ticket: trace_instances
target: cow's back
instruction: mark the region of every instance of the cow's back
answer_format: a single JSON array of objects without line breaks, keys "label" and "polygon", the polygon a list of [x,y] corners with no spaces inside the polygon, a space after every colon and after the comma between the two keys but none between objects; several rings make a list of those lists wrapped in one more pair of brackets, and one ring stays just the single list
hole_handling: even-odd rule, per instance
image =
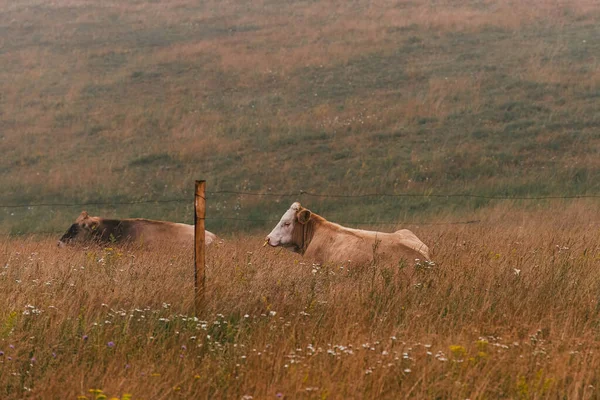
[{"label": "cow's back", "polygon": [[155,221],[143,219],[126,219],[121,221],[124,226],[124,230],[127,234],[127,240],[137,244],[148,245],[157,245],[167,243],[185,243],[193,244],[194,236],[194,227],[191,225],[161,221]]},{"label": "cow's back", "polygon": [[396,264],[402,260],[412,263],[417,259],[423,260],[424,259],[429,260],[429,249],[411,232],[407,230],[403,230],[402,234],[394,233],[377,233],[376,245],[374,240],[372,246],[375,250],[372,254],[379,262]]},{"label": "cow's back", "polygon": [[429,259],[429,249],[411,231],[406,230],[390,233],[344,228],[334,224],[335,229],[325,229],[324,234],[317,235],[307,250],[306,255],[322,262],[347,263],[358,265],[364,265],[373,262],[396,264],[402,260],[413,263],[415,259]]}]

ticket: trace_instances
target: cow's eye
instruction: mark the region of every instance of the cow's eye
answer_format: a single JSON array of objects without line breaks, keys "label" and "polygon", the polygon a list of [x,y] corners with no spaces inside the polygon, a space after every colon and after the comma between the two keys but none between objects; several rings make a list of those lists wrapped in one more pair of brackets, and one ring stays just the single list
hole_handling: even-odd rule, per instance
[{"label": "cow's eye", "polygon": [[292,223],[289,222],[284,222],[284,226],[288,226]]}]

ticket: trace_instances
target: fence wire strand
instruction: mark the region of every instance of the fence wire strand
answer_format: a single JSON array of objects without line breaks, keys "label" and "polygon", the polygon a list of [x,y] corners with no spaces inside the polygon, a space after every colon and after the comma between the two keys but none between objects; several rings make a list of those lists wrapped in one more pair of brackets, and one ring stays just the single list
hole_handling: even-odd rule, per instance
[{"label": "fence wire strand", "polygon": [[[482,220],[469,220],[465,221],[437,222],[418,222],[414,221],[402,222],[368,222],[346,221],[336,221],[336,223],[354,225],[383,226],[432,226],[455,225],[464,225],[479,224]],[[59,235],[65,232],[64,230],[50,230],[48,231],[31,231],[15,233],[0,233],[0,236],[40,235]],[[246,222],[258,222],[262,223],[267,222],[280,222],[276,219],[252,219],[229,217],[218,217],[216,218],[205,218],[203,220],[212,221],[228,220]]]},{"label": "fence wire strand", "polygon": [[[520,196],[498,195],[482,195],[466,193],[451,193],[447,194],[439,193],[378,193],[356,194],[321,194],[302,190],[286,193],[256,192],[224,190],[220,191],[205,192],[209,195],[220,195],[227,194],[266,197],[290,197],[305,196],[323,198],[368,198],[372,197],[389,198],[472,198],[492,200],[542,200],[573,199],[600,198],[600,194],[563,195],[565,196],[554,195],[542,196]],[[0,204],[0,208],[22,208],[45,207],[73,207],[96,206],[106,206],[148,204],[177,203],[190,202],[194,199],[192,194],[189,198],[159,199],[145,199],[125,201],[103,202],[59,203],[41,203],[19,204]]]},{"label": "fence wire strand", "polygon": [[[328,194],[316,193],[303,190],[293,191],[287,193],[259,192],[233,190],[207,191],[207,196],[233,195],[242,196],[271,197],[299,197],[303,196],[321,198],[372,198],[376,197],[383,198],[471,198],[493,200],[544,200],[600,198],[599,194],[588,194],[557,196],[555,195],[539,196],[482,195],[466,193],[380,193],[352,194]],[[146,204],[193,203],[194,195],[184,198],[162,199],[144,199],[125,201],[115,201],[111,202],[99,201],[72,203],[41,203],[19,204],[0,204],[0,208],[12,209],[21,208],[50,207],[58,207],[115,206]],[[437,222],[407,221],[402,222],[374,221],[335,221],[341,224],[356,225],[385,226],[407,226],[458,225],[479,224],[481,220],[467,220],[465,221]],[[218,217],[208,217],[206,221],[234,221],[254,223],[277,223],[280,219],[266,218]],[[24,234],[59,234],[63,231],[32,231]]]}]

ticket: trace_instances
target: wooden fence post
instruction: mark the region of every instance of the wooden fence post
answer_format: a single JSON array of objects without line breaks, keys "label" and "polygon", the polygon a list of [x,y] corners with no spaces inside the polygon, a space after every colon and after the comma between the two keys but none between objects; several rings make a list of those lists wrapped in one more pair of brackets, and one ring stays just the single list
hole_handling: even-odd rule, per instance
[{"label": "wooden fence post", "polygon": [[195,313],[198,317],[205,304],[205,223],[206,205],[205,192],[206,180],[195,181],[195,216],[194,220],[195,228],[195,272],[194,277],[195,299]]}]

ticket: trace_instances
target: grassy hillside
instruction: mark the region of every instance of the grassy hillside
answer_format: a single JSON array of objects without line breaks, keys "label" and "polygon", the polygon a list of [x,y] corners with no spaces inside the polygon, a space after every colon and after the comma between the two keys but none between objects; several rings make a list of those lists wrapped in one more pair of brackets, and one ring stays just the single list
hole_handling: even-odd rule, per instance
[{"label": "grassy hillside", "polygon": [[[284,193],[306,190],[318,193],[466,193],[514,195],[559,195],[600,193],[600,61],[600,4],[586,0],[558,3],[551,1],[352,1],[103,1],[63,0],[55,2],[2,0],[0,10],[0,205],[45,202],[117,202],[132,199],[166,199],[192,197],[194,179],[207,178],[209,190],[243,190]],[[358,199],[214,195],[209,200],[209,214],[215,217],[276,218],[296,199],[331,219],[353,221],[425,221],[446,213],[470,214],[475,207],[487,206],[487,201],[459,198]],[[0,209],[0,230],[12,233],[62,228],[81,211],[79,206],[71,208]],[[148,205],[87,207],[93,214],[149,217],[191,222],[191,202]],[[208,221],[208,227],[224,231],[252,226],[242,221]]]},{"label": "grassy hillside", "polygon": [[486,225],[436,226],[417,233],[431,247],[436,265],[414,269],[380,265],[361,269],[331,265],[315,266],[290,252],[261,247],[262,236],[246,237],[210,247],[207,257],[207,308],[194,320],[192,253],[169,247],[157,252],[118,248],[54,249],[54,239],[0,239],[0,395],[1,399],[127,399],[195,399],[215,398],[240,399],[286,399],[425,398],[598,399],[600,374],[600,302],[600,232],[598,222],[589,219],[600,212],[597,202],[533,213],[498,207],[485,213]]}]

